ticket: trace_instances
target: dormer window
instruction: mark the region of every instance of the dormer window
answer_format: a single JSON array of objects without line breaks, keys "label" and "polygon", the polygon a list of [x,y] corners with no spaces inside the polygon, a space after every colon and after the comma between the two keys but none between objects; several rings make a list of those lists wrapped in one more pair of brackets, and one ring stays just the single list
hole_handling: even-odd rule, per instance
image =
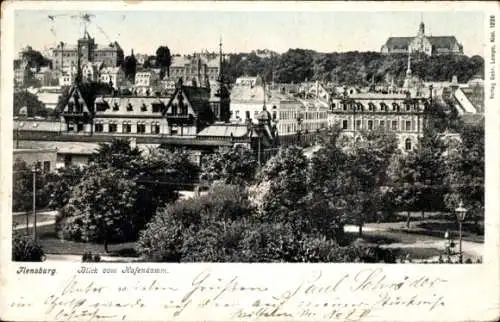
[{"label": "dormer window", "polygon": [[161,110],[162,104],[160,103],[153,103],[152,106],[152,112],[155,113],[161,112]]},{"label": "dormer window", "polygon": [[70,101],[69,103],[68,101],[68,113],[72,113],[74,112],[74,108],[75,106],[74,102]]},{"label": "dormer window", "polygon": [[127,107],[127,111],[133,111],[133,107],[131,103],[128,103]]}]

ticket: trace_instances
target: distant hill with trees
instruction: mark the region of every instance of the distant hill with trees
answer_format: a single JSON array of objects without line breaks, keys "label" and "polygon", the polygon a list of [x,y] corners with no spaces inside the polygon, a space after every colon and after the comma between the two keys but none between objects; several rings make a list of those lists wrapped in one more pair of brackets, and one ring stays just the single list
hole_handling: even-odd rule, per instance
[{"label": "distant hill with trees", "polygon": [[[404,79],[407,67],[408,58],[406,54],[396,55],[386,55],[376,52],[360,52],[356,51],[339,53],[322,53],[304,49],[290,49],[283,54],[261,55],[256,54],[263,51],[254,51],[250,53],[231,54],[224,64],[224,71],[229,81],[234,81],[237,77],[245,75],[252,76],[261,75],[265,81],[271,81],[274,72],[274,81],[284,83],[297,83],[309,80],[316,80],[346,84],[356,84],[367,85],[373,81],[377,83],[390,82],[392,78],[398,84]],[[412,58],[411,67],[413,74],[421,77],[426,81],[451,81],[452,76],[456,75],[459,82],[466,82],[477,74],[484,76],[484,59],[477,55],[472,57],[451,55],[430,57],[424,56]]]}]

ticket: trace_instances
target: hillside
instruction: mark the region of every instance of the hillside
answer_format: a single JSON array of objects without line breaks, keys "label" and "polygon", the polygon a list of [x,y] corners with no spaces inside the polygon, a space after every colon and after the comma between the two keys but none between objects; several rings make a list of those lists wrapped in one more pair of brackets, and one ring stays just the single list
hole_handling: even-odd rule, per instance
[{"label": "hillside", "polygon": [[[272,71],[274,71],[274,81],[284,83],[296,83],[311,80],[329,81],[344,84],[369,84],[372,80],[376,83],[390,82],[394,78],[395,83],[400,84],[403,80],[406,72],[408,59],[407,55],[383,55],[377,52],[319,53],[311,50],[297,49],[290,49],[282,54],[274,54],[269,57],[258,55],[253,52],[249,54],[232,54],[225,63],[224,68],[226,76],[232,81],[238,77],[244,75],[252,76],[260,75],[267,81],[271,80]],[[413,57],[411,64],[412,72],[427,81],[450,81],[455,74],[460,82],[466,82],[474,75],[478,74],[484,77],[484,59],[479,56],[468,57],[464,56],[445,56],[427,57]]]}]

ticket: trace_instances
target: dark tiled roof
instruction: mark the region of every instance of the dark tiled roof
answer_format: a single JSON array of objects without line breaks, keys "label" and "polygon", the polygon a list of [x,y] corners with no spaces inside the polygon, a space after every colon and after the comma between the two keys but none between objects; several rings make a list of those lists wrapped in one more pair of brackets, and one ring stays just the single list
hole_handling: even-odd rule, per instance
[{"label": "dark tiled roof", "polygon": [[458,43],[456,38],[454,37],[456,36],[429,36],[431,37],[426,37],[435,48],[442,48],[451,49],[455,43]]},{"label": "dark tiled roof", "polygon": [[391,37],[387,39],[386,45],[387,47],[395,49],[407,49],[410,43],[414,38],[415,37]]}]

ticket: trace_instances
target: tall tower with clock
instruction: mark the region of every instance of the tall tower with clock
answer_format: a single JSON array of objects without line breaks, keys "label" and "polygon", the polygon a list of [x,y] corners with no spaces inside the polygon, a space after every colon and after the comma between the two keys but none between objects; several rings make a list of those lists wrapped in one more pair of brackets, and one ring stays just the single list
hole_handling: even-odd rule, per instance
[{"label": "tall tower with clock", "polygon": [[82,39],[81,37],[78,41],[78,48],[80,52],[81,56],[81,60],[82,64],[93,61],[93,51],[95,47],[95,43],[93,38],[91,38],[87,31]]}]

